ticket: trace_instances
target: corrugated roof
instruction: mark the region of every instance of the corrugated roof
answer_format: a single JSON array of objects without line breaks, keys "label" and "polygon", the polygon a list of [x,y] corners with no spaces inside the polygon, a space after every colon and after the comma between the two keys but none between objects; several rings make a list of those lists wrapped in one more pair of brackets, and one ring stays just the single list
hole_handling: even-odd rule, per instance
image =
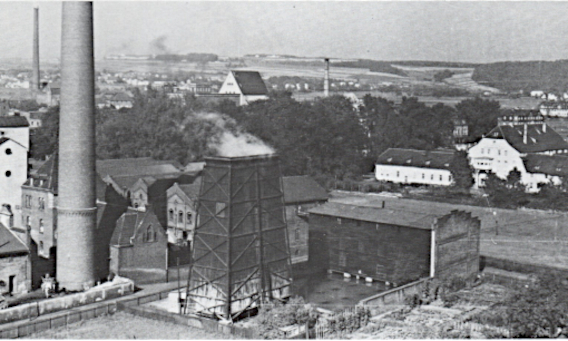
[{"label": "corrugated roof", "polygon": [[564,156],[556,155],[552,156],[537,154],[528,154],[523,158],[523,162],[527,171],[533,173],[541,173],[549,175],[560,176],[568,176],[568,156]]},{"label": "corrugated roof", "polygon": [[0,127],[29,127],[29,124],[27,119],[23,116],[0,116]]},{"label": "corrugated roof", "polygon": [[389,165],[408,166],[425,168],[448,169],[454,156],[455,151],[440,151],[436,150],[432,151],[409,149],[395,148],[389,148],[378,157],[377,164],[384,165]]},{"label": "corrugated roof", "polygon": [[241,91],[245,95],[267,95],[268,91],[264,82],[259,72],[255,71],[231,71]]},{"label": "corrugated roof", "polygon": [[7,256],[27,253],[30,251],[23,242],[18,238],[6,227],[0,222],[0,256]]},{"label": "corrugated roof", "polygon": [[527,124],[527,143],[523,143],[524,127],[523,125],[510,126],[508,125],[501,125],[490,131],[487,135],[488,138],[505,139],[513,148],[522,153],[536,153],[554,150],[563,150],[568,149],[568,143],[555,131],[548,124],[545,132],[543,130],[542,124]]},{"label": "corrugated roof", "polygon": [[285,204],[303,203],[310,202],[323,201],[327,200],[329,196],[325,189],[309,176],[290,176],[288,177],[283,177],[284,200]]},{"label": "corrugated roof", "polygon": [[[416,228],[421,229],[431,230],[436,219],[441,216],[430,212],[419,212],[402,210],[398,209],[389,202],[386,208],[342,204],[333,202],[329,202],[311,209],[308,213],[335,217],[351,219],[375,223],[389,224]],[[449,209],[447,213],[451,212]]]}]

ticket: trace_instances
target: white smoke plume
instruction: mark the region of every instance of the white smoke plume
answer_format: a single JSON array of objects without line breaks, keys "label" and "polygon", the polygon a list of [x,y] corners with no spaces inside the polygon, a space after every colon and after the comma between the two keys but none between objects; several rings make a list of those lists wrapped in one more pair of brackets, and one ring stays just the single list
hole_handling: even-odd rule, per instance
[{"label": "white smoke plume", "polygon": [[209,147],[217,152],[217,156],[224,157],[239,157],[270,154],[275,153],[274,149],[267,145],[257,137],[242,131],[231,118],[214,113],[200,113],[195,115],[199,119],[206,120],[214,123],[216,127],[220,128],[220,133],[212,135],[208,140]]}]

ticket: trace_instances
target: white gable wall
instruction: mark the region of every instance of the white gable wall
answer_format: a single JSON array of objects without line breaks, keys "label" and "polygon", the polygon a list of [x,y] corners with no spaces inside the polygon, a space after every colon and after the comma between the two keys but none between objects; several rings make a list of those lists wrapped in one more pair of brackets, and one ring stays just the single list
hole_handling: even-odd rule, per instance
[{"label": "white gable wall", "polygon": [[26,148],[12,140],[8,140],[0,145],[0,204],[10,204],[14,218],[14,222],[15,226],[22,226],[21,221],[21,198],[22,196],[21,187],[25,182],[27,178],[28,162],[27,156],[28,152]]},{"label": "white gable wall", "polygon": [[229,72],[229,73],[226,79],[221,87],[219,91],[219,94],[237,94],[242,95],[242,92],[232,72]]}]

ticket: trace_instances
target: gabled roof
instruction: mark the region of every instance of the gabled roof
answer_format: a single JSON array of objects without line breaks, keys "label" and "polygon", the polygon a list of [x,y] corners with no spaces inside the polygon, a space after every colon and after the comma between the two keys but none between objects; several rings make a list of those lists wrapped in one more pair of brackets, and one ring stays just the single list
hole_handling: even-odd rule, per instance
[{"label": "gabled roof", "polygon": [[28,253],[30,251],[23,242],[18,238],[6,227],[0,222],[0,257],[4,256],[8,256]]},{"label": "gabled roof", "polygon": [[0,116],[0,127],[29,127],[29,124],[27,119],[23,116]]},{"label": "gabled roof", "polygon": [[255,71],[231,71],[243,95],[267,95],[268,91],[264,82],[259,72]]},{"label": "gabled roof", "polygon": [[116,159],[98,160],[96,161],[97,167],[97,171],[103,179],[106,175],[114,176],[139,176],[167,174],[176,173],[180,173],[182,168],[181,164],[174,160],[155,160],[150,157],[144,157],[142,158],[134,158]]},{"label": "gabled roof", "polygon": [[285,204],[291,204],[312,202],[325,201],[328,199],[328,192],[309,176],[289,176],[282,178],[283,182],[284,200]]},{"label": "gabled roof", "polygon": [[394,148],[389,148],[379,156],[376,165],[393,165],[415,167],[441,169],[448,169],[454,156],[455,151],[435,150],[431,151],[410,149]]},{"label": "gabled roof", "polygon": [[521,153],[538,153],[553,150],[568,150],[568,143],[555,131],[548,124],[544,132],[542,124],[527,124],[527,143],[523,143],[524,127],[523,125],[510,126],[508,125],[501,125],[496,127],[487,134],[487,138],[504,139],[514,148]]},{"label": "gabled roof", "polygon": [[563,177],[568,176],[568,156],[564,156],[558,155],[551,156],[539,154],[529,154],[523,157],[523,162],[527,171],[531,173],[541,173],[554,176],[559,176]]},{"label": "gabled roof", "polygon": [[[428,230],[431,230],[436,219],[441,216],[430,212],[421,212],[402,210],[389,207],[385,208],[350,205],[332,202],[329,202],[309,210],[309,214],[315,214],[334,217],[350,219],[375,223],[390,224]],[[448,210],[448,214],[452,211]]]},{"label": "gabled roof", "polygon": [[194,182],[190,184],[186,184],[178,185],[179,187],[190,199],[197,200],[199,196],[199,193],[201,185],[201,177],[197,177],[194,181]]},{"label": "gabled roof", "polygon": [[132,245],[132,241],[141,227],[145,227],[149,224],[155,225],[155,231],[159,233],[158,230],[163,231],[163,228],[160,224],[153,210],[149,210],[145,212],[139,211],[132,209],[128,209],[125,213],[124,212],[116,222],[116,226],[110,241],[110,245],[117,246],[127,246]]}]

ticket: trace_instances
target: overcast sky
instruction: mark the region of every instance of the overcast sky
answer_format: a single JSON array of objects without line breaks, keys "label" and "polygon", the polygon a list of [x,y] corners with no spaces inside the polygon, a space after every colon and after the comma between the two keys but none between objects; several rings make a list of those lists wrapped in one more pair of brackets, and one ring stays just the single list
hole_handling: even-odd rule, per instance
[{"label": "overcast sky", "polygon": [[[291,1],[277,2],[237,1],[223,2],[201,1],[177,2],[122,2],[94,1],[95,49],[96,59],[110,53],[146,54],[168,52],[176,53],[207,52],[225,56],[238,56],[255,53],[288,54],[303,56],[326,56],[340,58],[366,58],[380,60],[428,60],[486,62],[509,60],[545,60],[568,59],[568,1],[550,2],[498,2],[490,1],[468,2],[389,2],[379,1],[349,2],[313,1],[307,2]],[[40,4],[40,58],[58,58],[60,50],[61,2],[12,2],[0,1],[0,58],[31,58],[33,5]]]}]

